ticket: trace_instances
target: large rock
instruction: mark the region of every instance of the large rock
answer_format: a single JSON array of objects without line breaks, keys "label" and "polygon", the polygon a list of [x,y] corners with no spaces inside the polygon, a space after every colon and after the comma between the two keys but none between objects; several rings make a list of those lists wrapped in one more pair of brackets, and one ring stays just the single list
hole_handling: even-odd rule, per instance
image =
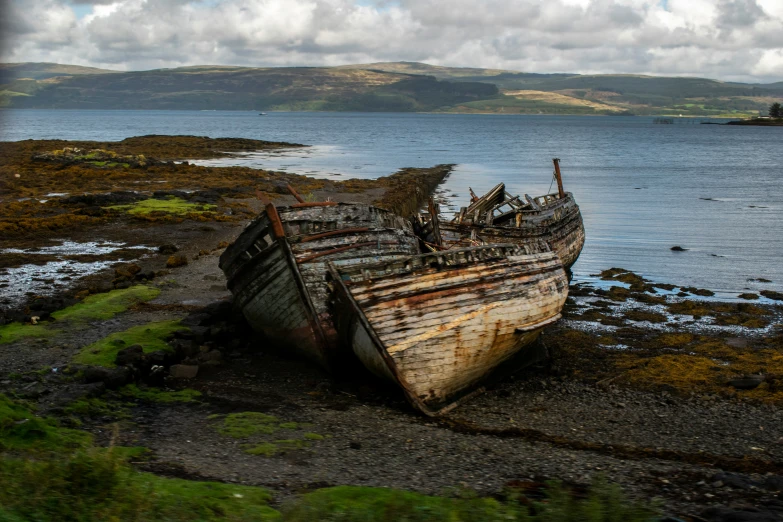
[{"label": "large rock", "polygon": [[158,247],[158,251],[160,254],[167,255],[172,255],[176,253],[179,249],[176,245],[172,244],[163,244],[165,245],[161,245]]},{"label": "large rock", "polygon": [[96,383],[103,383],[107,389],[117,389],[132,381],[132,373],[129,369],[124,367],[112,368],[108,368],[96,366],[89,366],[82,369],[84,382],[89,384]]},{"label": "large rock", "polygon": [[764,380],[763,376],[757,375],[748,375],[742,377],[730,380],[728,384],[736,389],[741,390],[749,390],[754,389],[760,385]]},{"label": "large rock", "polygon": [[181,254],[177,254],[169,257],[166,264],[167,268],[175,268],[187,265],[188,261],[186,256]]},{"label": "large rock", "polygon": [[77,385],[72,385],[59,391],[53,404],[58,405],[64,405],[80,399],[87,398],[96,397],[104,393],[106,387],[103,382],[92,383]]},{"label": "large rock", "polygon": [[135,344],[119,351],[115,359],[115,363],[119,366],[124,366],[133,365],[141,361],[144,357],[143,347],[139,344]]},{"label": "large rock", "polygon": [[211,316],[216,321],[224,320],[229,318],[232,316],[233,308],[233,302],[226,300],[213,302],[205,306],[202,310],[202,312]]},{"label": "large rock", "polygon": [[177,379],[191,379],[196,377],[198,372],[199,367],[196,365],[192,365],[178,364],[176,365],[172,365],[169,372],[171,377]]}]

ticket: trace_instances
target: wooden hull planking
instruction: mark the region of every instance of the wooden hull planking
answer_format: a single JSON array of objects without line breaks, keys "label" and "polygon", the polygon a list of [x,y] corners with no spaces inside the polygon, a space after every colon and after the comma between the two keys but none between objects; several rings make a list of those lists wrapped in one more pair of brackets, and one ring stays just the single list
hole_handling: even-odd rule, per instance
[{"label": "wooden hull planking", "polygon": [[554,253],[528,253],[531,249],[509,244],[448,250],[362,267],[329,267],[335,283],[334,317],[341,338],[371,372],[400,384],[411,404],[428,415],[438,415],[450,410],[461,400],[478,390],[482,380],[498,366],[535,340],[543,327],[557,320],[567,297],[568,282],[560,260]]},{"label": "wooden hull planking", "polygon": [[269,208],[253,221],[221,257],[221,266],[228,280],[228,287],[235,296],[235,303],[255,330],[262,332],[278,345],[327,367],[338,354],[337,336],[328,308],[327,261],[337,265],[366,263],[407,256],[418,252],[418,243],[408,223],[386,211],[365,205],[326,205],[312,206],[304,204],[278,208]]}]

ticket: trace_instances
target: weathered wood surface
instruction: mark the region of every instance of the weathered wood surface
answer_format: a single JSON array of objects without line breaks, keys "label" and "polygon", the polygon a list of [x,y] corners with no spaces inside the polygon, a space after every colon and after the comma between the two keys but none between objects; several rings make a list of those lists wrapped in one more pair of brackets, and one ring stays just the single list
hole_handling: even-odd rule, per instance
[{"label": "weathered wood surface", "polygon": [[235,303],[253,327],[273,340],[275,344],[327,366],[336,355],[338,348],[335,329],[328,308],[329,296],[326,279],[326,263],[331,261],[339,265],[372,262],[418,254],[418,241],[412,231],[410,223],[387,211],[366,205],[343,204],[327,205],[296,204],[288,207],[270,208],[249,224],[237,240],[221,256],[220,265],[226,275],[229,288],[235,296]]},{"label": "weathered wood surface", "polygon": [[452,408],[463,397],[477,389],[483,379],[495,368],[535,340],[543,327],[558,319],[569,288],[560,259],[553,252],[527,253],[531,249],[514,245],[495,245],[443,251],[364,266],[329,267],[336,286],[334,311],[336,324],[341,336],[368,369],[399,384],[412,404],[426,414],[436,415]]},{"label": "weathered wood surface", "polygon": [[[491,225],[484,220],[478,223],[470,218],[470,212],[465,213],[461,223],[462,212],[454,221],[443,221],[439,223],[440,237],[443,247],[448,249],[474,245],[509,243],[524,244],[543,241],[560,257],[565,268],[570,268],[577,260],[584,245],[585,233],[581,212],[571,193],[567,192],[565,198],[560,198],[557,193],[531,198],[527,194],[528,204],[500,215],[509,218],[499,223],[500,217],[496,216]],[[435,243],[436,239],[429,234],[424,240]],[[496,186],[493,192],[499,191]]]}]

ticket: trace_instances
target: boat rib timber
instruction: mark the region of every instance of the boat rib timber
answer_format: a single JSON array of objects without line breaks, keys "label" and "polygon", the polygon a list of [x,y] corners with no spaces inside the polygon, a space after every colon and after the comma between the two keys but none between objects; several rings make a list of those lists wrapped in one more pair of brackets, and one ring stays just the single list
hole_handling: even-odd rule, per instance
[{"label": "boat rib timber", "polygon": [[362,363],[375,374],[397,383],[413,406],[429,416],[445,413],[469,396],[481,390],[480,384],[493,370],[532,343],[544,327],[558,320],[568,292],[567,277],[559,259],[554,253],[523,245],[506,244],[454,249],[361,266],[329,266],[334,284],[334,318],[341,340],[350,347]]},{"label": "boat rib timber", "polygon": [[280,347],[314,361],[327,368],[339,354],[335,329],[328,308],[327,261],[337,264],[375,262],[386,259],[394,259],[418,253],[418,243],[408,222],[383,209],[361,204],[303,203],[285,207],[276,207],[271,204],[251,223],[220,258],[220,265],[226,276],[228,289],[235,295],[235,304],[255,330],[264,334]]}]

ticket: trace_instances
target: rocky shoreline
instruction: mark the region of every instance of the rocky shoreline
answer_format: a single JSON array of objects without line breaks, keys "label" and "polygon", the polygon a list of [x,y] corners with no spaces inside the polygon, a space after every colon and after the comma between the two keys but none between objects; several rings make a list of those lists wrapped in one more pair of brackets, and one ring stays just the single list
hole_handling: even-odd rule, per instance
[{"label": "rocky shoreline", "polygon": [[[134,167],[32,161],[32,155],[67,147],[155,157],[150,151],[165,149],[163,136],[129,139],[130,145],[25,142],[0,144],[6,158],[0,166],[0,226],[15,232],[0,239],[0,268],[10,273],[39,255],[41,266],[59,261],[108,263],[89,276],[41,281],[49,295],[31,295],[6,310],[0,332],[0,393],[37,404],[39,411],[91,431],[99,442],[150,448],[136,466],[163,475],[265,486],[281,501],[299,492],[340,484],[393,487],[437,495],[447,488],[464,487],[486,496],[559,478],[577,489],[602,476],[623,486],[634,499],[660,498],[666,512],[689,520],[783,520],[783,432],[783,383],[783,308],[778,301],[727,303],[705,300],[698,289],[667,290],[621,268],[600,274],[609,287],[573,286],[563,321],[545,332],[541,347],[550,351],[551,361],[492,383],[487,392],[437,421],[414,414],[398,391],[356,367],[337,380],[302,362],[284,358],[260,342],[233,311],[216,258],[267,198],[279,203],[294,202],[285,189],[286,182],[315,199],[373,202],[403,211],[433,191],[450,167],[406,170],[378,181],[349,180],[338,184],[289,174],[233,168],[208,168],[179,163]],[[164,162],[229,150],[226,143],[204,142],[202,138],[172,138],[177,152],[157,155]],[[64,241],[96,243],[94,255],[54,249]],[[262,423],[245,433],[228,423],[237,417]],[[155,190],[132,190],[139,179],[155,183]],[[48,196],[61,181],[68,196]],[[151,200],[152,211],[128,212]],[[58,228],[53,218],[69,223]]]}]

